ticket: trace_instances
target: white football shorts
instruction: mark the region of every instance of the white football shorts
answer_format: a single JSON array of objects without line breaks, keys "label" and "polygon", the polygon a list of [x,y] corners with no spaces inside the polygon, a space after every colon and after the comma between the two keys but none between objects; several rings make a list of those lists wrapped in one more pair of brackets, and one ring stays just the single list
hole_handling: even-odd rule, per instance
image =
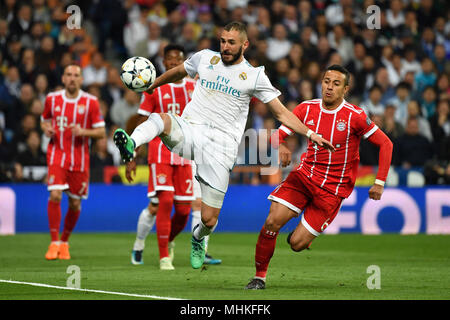
[{"label": "white football shorts", "polygon": [[225,194],[227,190],[229,182],[229,177],[237,156],[238,145],[232,137],[224,132],[207,124],[196,123],[173,114],[169,114],[172,120],[171,131],[170,135],[161,138],[164,144],[173,152],[187,159],[194,160],[197,167],[196,178],[200,181],[214,189]]}]

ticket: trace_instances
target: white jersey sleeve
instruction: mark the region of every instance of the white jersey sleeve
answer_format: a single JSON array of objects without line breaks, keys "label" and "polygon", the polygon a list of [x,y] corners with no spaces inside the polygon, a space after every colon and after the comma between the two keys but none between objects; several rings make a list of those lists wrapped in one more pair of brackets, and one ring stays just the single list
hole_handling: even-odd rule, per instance
[{"label": "white jersey sleeve", "polygon": [[261,102],[265,103],[269,102],[280,95],[281,93],[280,91],[273,86],[264,71],[264,67],[260,67],[260,69],[255,85],[255,89],[253,95],[255,97],[261,101]]},{"label": "white jersey sleeve", "polygon": [[204,50],[197,52],[184,62],[184,66],[186,71],[191,78],[193,78],[196,76],[202,55],[202,53]]}]

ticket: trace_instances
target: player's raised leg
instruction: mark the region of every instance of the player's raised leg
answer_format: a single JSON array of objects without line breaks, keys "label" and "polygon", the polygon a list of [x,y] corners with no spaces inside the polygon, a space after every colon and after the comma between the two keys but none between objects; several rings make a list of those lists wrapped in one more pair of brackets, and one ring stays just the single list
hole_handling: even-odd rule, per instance
[{"label": "player's raised leg", "polygon": [[134,150],[141,145],[149,142],[163,133],[167,135],[170,134],[171,126],[171,118],[167,114],[161,113],[160,114],[152,113],[147,120],[142,123],[138,126],[136,128],[130,136],[124,130],[119,128],[115,131],[113,139],[120,152],[121,156],[123,162],[128,162],[132,160],[134,156]]},{"label": "player's raised leg", "polygon": [[298,212],[294,211],[281,203],[276,202],[272,202],[269,213],[264,225],[261,230],[257,242],[255,252],[255,262],[256,272],[254,277],[247,285],[244,289],[252,289],[256,290],[265,288],[266,276],[269,264],[275,250],[276,241],[279,231],[289,220],[298,215]]}]

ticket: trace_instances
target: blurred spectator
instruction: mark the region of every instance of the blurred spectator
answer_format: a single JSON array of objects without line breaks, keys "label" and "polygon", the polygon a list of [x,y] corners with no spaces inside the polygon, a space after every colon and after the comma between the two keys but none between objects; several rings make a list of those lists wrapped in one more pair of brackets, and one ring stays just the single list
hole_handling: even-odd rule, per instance
[{"label": "blurred spectator", "polygon": [[108,152],[107,147],[107,138],[105,137],[100,139],[96,139],[93,147],[91,152],[90,161],[90,167],[93,168],[102,168],[105,166],[113,166],[114,164],[112,155]]},{"label": "blurred spectator", "polygon": [[38,67],[35,62],[35,55],[33,50],[31,49],[25,49],[22,54],[22,62],[19,67],[20,77],[22,81],[22,83],[29,83],[33,84],[35,80],[38,73]]},{"label": "blurred spectator", "polygon": [[446,58],[446,53],[445,46],[441,44],[439,44],[435,46],[432,56],[432,60],[436,68],[439,73],[448,72],[450,72],[450,63],[449,59]]},{"label": "blurred spectator", "polygon": [[420,100],[421,107],[421,111],[424,116],[424,117],[429,118],[435,114],[436,110],[436,101],[437,97],[435,89],[431,86],[427,86],[423,92],[422,96]]},{"label": "blurred spectator", "polygon": [[161,27],[155,22],[150,21],[148,24],[148,34],[147,38],[137,42],[135,46],[134,55],[141,56],[149,58],[149,59],[153,57],[157,54],[161,44]]},{"label": "blurred spectator", "polygon": [[450,136],[450,108],[448,100],[440,100],[438,104],[436,109],[436,113],[429,118],[430,125],[432,129],[433,138],[436,152],[438,151],[442,143],[446,137]]},{"label": "blurred spectator", "polygon": [[191,22],[187,23],[183,26],[181,34],[177,37],[176,42],[177,43],[184,46],[185,51],[187,56],[188,56],[194,52],[195,52],[197,45],[198,31],[199,31],[195,24]]},{"label": "blurred spectator", "polygon": [[420,167],[424,166],[425,162],[432,157],[432,144],[420,133],[419,129],[418,120],[414,118],[409,118],[405,130],[405,134],[399,137],[397,141],[396,150],[397,155],[396,157],[397,165],[401,166],[405,169],[409,169],[412,167]]},{"label": "blurred spectator", "polygon": [[210,6],[206,4],[204,4],[199,7],[198,12],[198,23],[200,26],[200,31],[199,38],[204,37],[212,37],[216,34],[215,33],[216,26],[213,20],[213,16],[211,12]]},{"label": "blurred spectator", "polygon": [[299,14],[298,19],[300,28],[307,26],[311,26],[313,23],[313,16],[311,2],[307,0],[300,0],[297,6],[297,10]]},{"label": "blurred spectator", "polygon": [[127,10],[125,10],[124,6],[126,2],[118,0],[98,0],[91,5],[92,19],[97,24],[98,49],[101,53],[105,54],[106,47],[108,39],[112,40],[112,44],[114,49],[113,51],[123,58],[126,50],[123,41],[123,35],[124,27],[127,21]]},{"label": "blurred spectator", "polygon": [[320,36],[318,42],[317,47],[318,51],[318,55],[315,59],[319,62],[320,68],[322,71],[324,69],[329,66],[327,64],[330,58],[331,54],[335,52],[336,50],[330,47],[328,40],[326,36]]},{"label": "blurred spectator", "polygon": [[292,44],[287,38],[287,33],[284,25],[280,24],[276,24],[273,28],[273,33],[272,37],[267,40],[268,47],[267,52],[267,56],[270,60],[275,62],[282,58],[286,57],[288,55],[291,48]]},{"label": "blurred spectator", "polygon": [[181,34],[183,25],[184,24],[184,20],[183,16],[179,10],[174,10],[169,13],[168,20],[168,22],[162,29],[161,33],[162,37],[166,38],[167,39],[171,42],[175,42],[177,35]]},{"label": "blurred spectator", "polygon": [[9,26],[9,30],[11,34],[23,35],[29,32],[32,24],[32,10],[31,6],[25,3],[24,3],[19,6],[19,8],[17,12],[17,16],[10,22]]},{"label": "blurred spectator", "polygon": [[91,63],[82,70],[83,80],[83,86],[88,87],[91,85],[96,85],[101,86],[105,84],[107,80],[107,69],[104,62],[103,55],[99,52],[95,52],[92,56]]},{"label": "blurred spectator", "polygon": [[450,99],[450,81],[449,76],[447,73],[443,73],[438,77],[437,82],[437,90],[438,98],[439,100],[444,99]]},{"label": "blurred spectator", "polygon": [[416,56],[416,49],[412,46],[407,46],[409,47],[405,48],[403,56],[404,58],[402,61],[402,77],[405,77],[406,73],[412,71],[414,75],[415,74],[418,74],[422,69],[421,64],[417,61]]},{"label": "blurred spectator", "polygon": [[113,104],[110,111],[111,120],[117,125],[122,128],[125,127],[126,123],[131,116],[137,113],[137,111],[139,108],[140,100],[140,96],[135,92],[131,90],[125,90],[124,96]]},{"label": "blurred spectator", "polygon": [[407,119],[412,118],[416,118],[418,121],[419,128],[419,132],[423,135],[431,142],[433,141],[433,138],[429,121],[424,117],[421,114],[420,107],[417,101],[413,100],[412,100],[408,103],[407,110],[407,114],[403,119],[402,117],[402,123],[405,127],[406,125]]},{"label": "blurred spectator", "polygon": [[377,115],[381,116],[384,114],[385,110],[385,106],[381,102],[382,94],[382,90],[380,86],[376,85],[374,85],[369,91],[369,95],[368,99],[363,102],[361,106],[368,115]]},{"label": "blurred spectator", "polygon": [[330,46],[338,52],[342,59],[342,65],[346,65],[352,60],[354,52],[354,47],[353,42],[350,37],[348,37],[344,28],[342,25],[338,24],[333,27],[333,32],[329,32],[329,40]]},{"label": "blurred spectator", "polygon": [[0,19],[0,53],[3,54],[6,50],[8,42],[8,31],[9,33],[8,26],[8,22],[5,20],[1,18]]},{"label": "blurred spectator", "polygon": [[41,72],[48,74],[52,72],[56,67],[58,59],[58,55],[55,50],[55,46],[54,39],[49,36],[44,36],[41,41],[40,49],[36,52],[35,61],[39,67]]},{"label": "blurred spectator", "polygon": [[105,84],[101,88],[101,97],[108,105],[112,106],[116,102],[120,100],[123,94],[124,90],[123,84],[120,78],[120,75],[118,69],[110,66],[107,70],[107,80]]},{"label": "blurred spectator", "polygon": [[19,102],[22,106],[21,108],[27,112],[29,112],[34,98],[35,98],[34,87],[30,84],[23,84],[21,88],[21,92],[19,100]]},{"label": "blurred spectator", "polygon": [[394,87],[402,80],[402,60],[401,55],[395,53],[392,57],[392,63],[387,66],[386,68],[388,72],[389,80],[390,84]]},{"label": "blurred spectator", "polygon": [[19,66],[21,58],[23,48],[18,34],[10,34],[10,35],[7,41],[8,44],[5,49],[6,49],[4,53],[5,54],[4,58],[6,62],[7,60],[8,65]]},{"label": "blurred spectator", "polygon": [[25,149],[19,153],[15,160],[17,162],[21,164],[21,166],[46,166],[46,155],[42,151],[40,147],[41,143],[40,135],[37,130],[31,130],[26,138],[26,142]]},{"label": "blurred spectator", "polygon": [[34,83],[34,87],[36,90],[36,98],[37,98],[44,104],[46,96],[48,93],[48,88],[49,90],[48,84],[48,80],[46,75],[41,73],[37,75]]},{"label": "blurred spectator", "polygon": [[383,118],[383,124],[382,129],[391,140],[394,141],[398,138],[404,133],[404,129],[401,123],[397,122],[395,118],[395,113],[396,109],[395,106],[388,104],[386,106]]},{"label": "blurred spectator", "polygon": [[390,1],[390,7],[387,11],[386,14],[386,18],[388,23],[391,28],[396,29],[400,27],[404,24],[405,20],[405,17],[403,11],[403,4],[402,0],[394,0]]},{"label": "blurred spectator", "polygon": [[50,23],[51,17],[50,13],[50,9],[46,6],[46,1],[44,0],[32,0],[33,14],[33,21],[36,22],[41,22],[44,24]]},{"label": "blurred spectator", "polygon": [[434,67],[431,58],[426,57],[422,59],[421,64],[421,71],[416,74],[415,77],[415,90],[419,96],[422,95],[423,92],[426,86],[434,86],[436,81],[436,75],[434,71]]},{"label": "blurred spectator", "polygon": [[396,108],[395,115],[395,120],[403,125],[407,125],[406,124],[408,109],[408,104],[411,99],[410,93],[411,91],[411,87],[408,83],[404,82],[400,82],[396,87],[396,92],[394,97],[388,100],[387,104],[392,105]]},{"label": "blurred spectator", "polygon": [[12,144],[15,148],[13,151],[16,154],[25,151],[27,146],[26,140],[30,132],[34,130],[38,130],[38,122],[32,114],[28,113],[22,119],[20,124],[20,128],[15,132]]}]

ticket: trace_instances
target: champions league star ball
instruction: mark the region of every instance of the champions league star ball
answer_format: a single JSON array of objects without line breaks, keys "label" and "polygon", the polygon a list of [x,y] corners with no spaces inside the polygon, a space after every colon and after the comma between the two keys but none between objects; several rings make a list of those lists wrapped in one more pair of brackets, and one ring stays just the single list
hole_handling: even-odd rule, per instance
[{"label": "champions league star ball", "polygon": [[156,77],[156,72],[155,68],[151,62],[147,58],[137,56],[127,59],[122,66],[120,76],[123,83],[130,89],[136,92],[140,93],[147,90],[153,83]]}]

